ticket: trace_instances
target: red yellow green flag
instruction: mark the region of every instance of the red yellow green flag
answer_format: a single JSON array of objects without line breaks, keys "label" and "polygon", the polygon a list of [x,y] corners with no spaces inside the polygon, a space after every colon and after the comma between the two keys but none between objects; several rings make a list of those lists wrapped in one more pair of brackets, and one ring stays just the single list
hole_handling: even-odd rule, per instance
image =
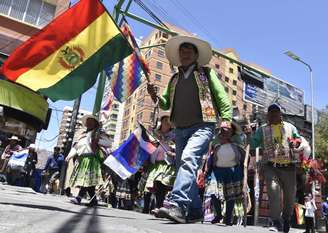
[{"label": "red yellow green flag", "polygon": [[17,83],[23,85],[48,97],[53,101],[60,100],[71,100],[77,97],[90,88],[95,82],[97,78],[97,74],[106,66],[114,64],[118,62],[127,56],[132,53],[132,48],[99,0],[81,0],[75,5],[66,11],[55,19],[38,33],[32,37],[16,49],[5,62],[2,67],[2,72],[7,79]]}]

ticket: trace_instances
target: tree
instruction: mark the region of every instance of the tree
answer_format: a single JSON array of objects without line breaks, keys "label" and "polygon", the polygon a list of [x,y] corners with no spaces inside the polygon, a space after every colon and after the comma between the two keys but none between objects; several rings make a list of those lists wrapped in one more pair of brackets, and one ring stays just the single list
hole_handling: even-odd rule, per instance
[{"label": "tree", "polygon": [[[327,181],[328,179],[328,174],[326,170],[328,163],[328,106],[326,106],[326,107],[320,114],[320,120],[316,126],[315,127],[315,140],[316,158],[321,160],[324,164],[325,171],[324,174],[326,178]],[[324,193],[327,193],[328,189],[327,182],[324,189]]]},{"label": "tree", "polygon": [[315,127],[315,139],[316,153],[316,157],[319,158],[327,164],[328,164],[328,106],[326,106],[326,109],[321,112],[320,116],[320,120],[316,126]]}]

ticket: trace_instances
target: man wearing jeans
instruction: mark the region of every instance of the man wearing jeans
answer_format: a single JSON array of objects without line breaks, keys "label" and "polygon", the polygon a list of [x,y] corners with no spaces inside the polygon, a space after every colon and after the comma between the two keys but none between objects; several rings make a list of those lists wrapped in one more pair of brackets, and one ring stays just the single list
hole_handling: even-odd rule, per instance
[{"label": "man wearing jeans", "polygon": [[169,206],[166,208],[161,208],[159,214],[173,221],[180,223],[194,222],[202,219],[202,211],[198,188],[196,184],[196,174],[202,160],[203,155],[207,152],[210,140],[212,140],[218,117],[222,118],[222,124],[230,128],[230,122],[232,118],[232,110],[230,101],[214,70],[202,66],[209,63],[212,56],[212,51],[211,47],[207,42],[193,37],[183,36],[177,36],[170,39],[167,43],[165,49],[167,57],[171,64],[179,67],[179,72],[174,75],[169,82],[166,89],[161,97],[157,97],[155,89],[152,84],[148,84],[147,89],[154,102],[159,101],[159,106],[164,110],[170,110],[171,114],[170,118],[176,128],[176,157],[177,175],[172,192],[168,200]]},{"label": "man wearing jeans", "polygon": [[[290,226],[290,218],[292,213],[295,200],[296,190],[296,162],[299,160],[293,152],[294,145],[292,145],[293,139],[300,137],[295,126],[282,120],[281,107],[277,104],[273,104],[268,107],[268,112],[267,117],[268,123],[260,127],[252,137],[251,148],[255,150],[256,146],[261,148],[263,152],[262,161],[262,169],[264,176],[268,193],[269,203],[269,208],[270,216],[273,221],[274,225],[269,231],[277,231],[289,232]],[[283,210],[281,210],[281,193],[281,189],[283,193]]]}]

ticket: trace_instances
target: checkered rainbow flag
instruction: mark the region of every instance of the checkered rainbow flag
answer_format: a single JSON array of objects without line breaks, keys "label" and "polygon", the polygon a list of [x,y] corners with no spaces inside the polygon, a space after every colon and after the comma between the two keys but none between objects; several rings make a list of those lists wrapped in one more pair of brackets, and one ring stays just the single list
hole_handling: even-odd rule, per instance
[{"label": "checkered rainbow flag", "polygon": [[143,81],[143,76],[149,77],[148,76],[150,72],[148,66],[145,61],[141,53],[133,35],[127,23],[125,23],[121,28],[123,35],[125,35],[134,49],[134,51],[132,54],[121,61],[120,62],[106,68],[105,69],[106,74],[111,81],[111,87],[114,95],[119,102],[124,102],[135,90]]}]

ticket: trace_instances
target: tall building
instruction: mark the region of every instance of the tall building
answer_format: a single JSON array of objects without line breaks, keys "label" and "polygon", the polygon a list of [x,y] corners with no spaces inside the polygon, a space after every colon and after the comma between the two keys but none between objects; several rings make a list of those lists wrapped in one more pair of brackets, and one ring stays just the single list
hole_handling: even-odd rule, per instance
[{"label": "tall building", "polygon": [[[59,147],[63,148],[68,139],[67,137],[68,135],[70,123],[72,120],[72,114],[73,108],[71,107],[66,106],[63,111],[61,123],[60,122],[59,134],[57,144]],[[84,110],[80,109],[78,113],[77,120],[75,128],[75,132],[73,141],[76,141],[79,136],[79,133],[83,128],[82,124],[81,119],[84,115],[91,114],[93,114],[91,112]]]},{"label": "tall building", "polygon": [[[111,106],[111,108],[108,114],[108,116],[106,120],[103,124],[103,128],[108,135],[111,140],[111,144],[110,147],[112,148],[116,148],[117,146],[115,143],[115,137],[117,134],[118,136],[120,131],[119,127],[121,127],[118,125],[119,119],[120,104],[118,101],[114,100]],[[115,144],[116,146],[113,145]]]},{"label": "tall building", "polygon": [[9,55],[17,46],[29,38],[36,33],[58,15],[64,11],[69,7],[70,0],[2,0],[0,3],[0,53],[7,54]]}]

